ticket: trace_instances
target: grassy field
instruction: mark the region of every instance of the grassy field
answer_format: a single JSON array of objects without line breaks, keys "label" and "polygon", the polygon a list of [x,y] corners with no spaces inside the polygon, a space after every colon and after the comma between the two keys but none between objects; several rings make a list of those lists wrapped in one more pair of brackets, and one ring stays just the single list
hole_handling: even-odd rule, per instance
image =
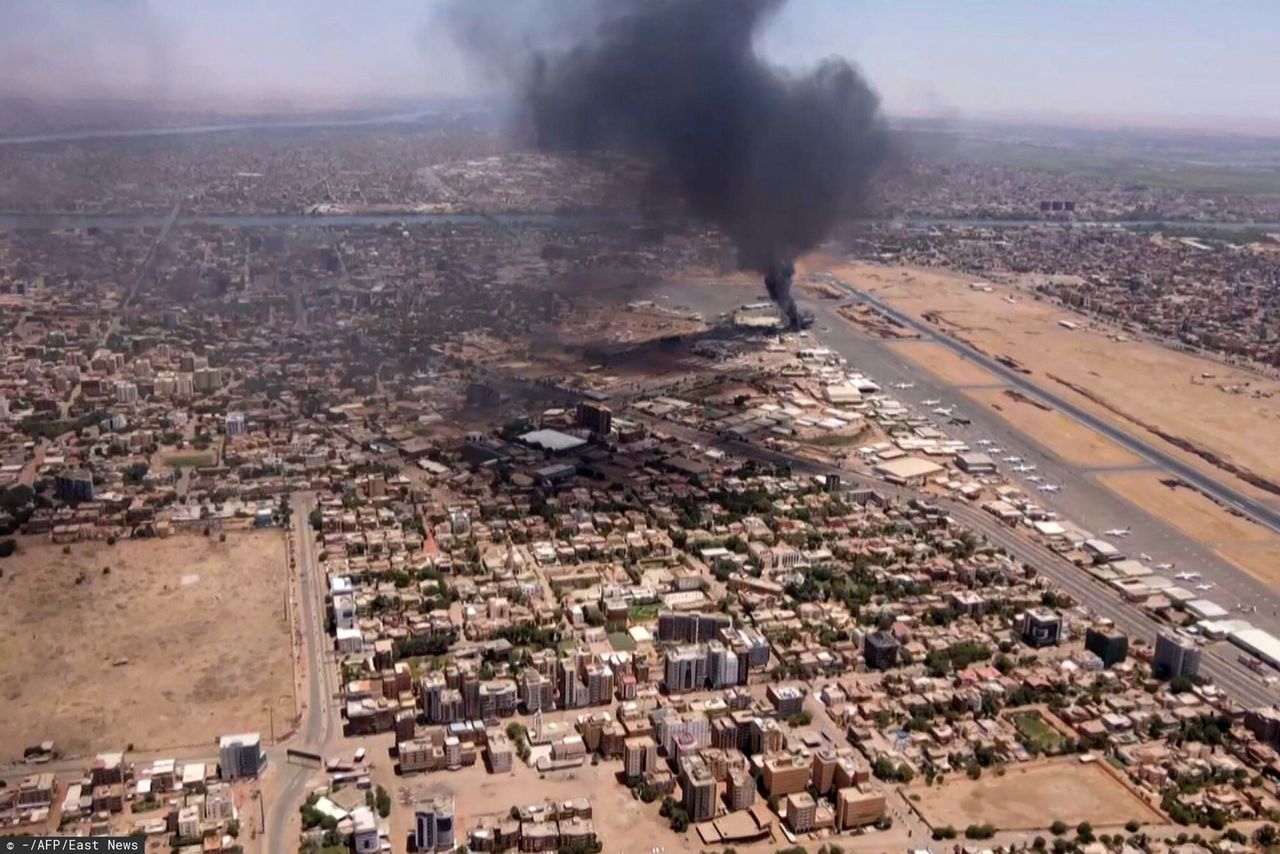
[{"label": "grassy field", "polygon": [[1060,748],[1063,741],[1063,736],[1046,722],[1038,712],[1029,711],[1015,714],[1011,718],[1014,724],[1028,749],[1042,753],[1054,752]]},{"label": "grassy field", "polygon": [[215,465],[218,456],[212,451],[184,451],[163,455],[163,464],[173,468],[196,468]]},{"label": "grassy field", "polygon": [[629,618],[632,623],[642,623],[656,619],[659,611],[659,606],[656,604],[635,604],[630,606],[629,613]]},{"label": "grassy field", "polygon": [[628,633],[624,632],[613,632],[608,635],[609,642],[615,651],[633,651],[636,647],[635,643]]}]

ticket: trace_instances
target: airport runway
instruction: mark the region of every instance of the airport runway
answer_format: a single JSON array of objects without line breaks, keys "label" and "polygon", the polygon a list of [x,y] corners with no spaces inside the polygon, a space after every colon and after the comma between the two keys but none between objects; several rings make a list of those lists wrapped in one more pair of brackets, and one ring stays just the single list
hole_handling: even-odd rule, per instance
[{"label": "airport runway", "polygon": [[1118,428],[1027,378],[1023,375],[978,352],[964,343],[940,332],[928,324],[895,309],[873,296],[842,282],[843,289],[852,296],[966,359],[997,375],[1009,385],[1039,398],[1080,423],[1103,435],[1155,465],[1191,484],[1224,504],[1235,508],[1276,533],[1280,533],[1280,509],[1241,493],[1223,480],[1210,476],[1133,434]]},{"label": "airport runway", "polygon": [[[1092,472],[1066,462],[992,413],[884,346],[888,342],[865,335],[835,313],[837,302],[802,298],[802,308],[814,311],[813,338],[844,356],[852,368],[876,380],[889,393],[925,416],[930,412],[923,400],[939,399],[972,421],[970,425],[938,424],[947,434],[973,443],[982,438],[994,439],[1003,450],[999,456],[1015,455],[1037,466],[1036,474],[1064,487],[1059,494],[1039,493],[1010,470],[1011,464],[1000,463],[1001,473],[1033,495],[1036,501],[1105,538],[1106,529],[1132,527],[1132,535],[1111,540],[1130,556],[1148,555],[1152,566],[1167,562],[1175,568],[1157,571],[1190,588],[1199,583],[1214,583],[1211,591],[1196,591],[1227,609],[1244,602],[1258,611],[1231,614],[1280,636],[1280,595],[1206,548],[1095,481]],[[1098,615],[1111,619],[1134,638],[1153,643],[1155,635],[1163,626],[1137,608],[1122,601],[1118,593],[1079,570],[1057,554],[1023,536],[973,506],[949,502],[957,518],[1044,572]],[[1280,700],[1280,691],[1239,663],[1240,650],[1226,641],[1205,646],[1205,671],[1242,703],[1267,706]],[[708,319],[743,303],[756,301],[756,295],[737,287],[673,284],[656,289],[657,298],[668,297],[668,306],[686,305],[703,312]],[[735,443],[733,451],[759,457],[773,453]],[[860,476],[882,493],[897,494],[894,488],[877,479]],[[1179,571],[1199,571],[1201,579],[1191,582],[1172,578]],[[698,432],[689,439],[725,445],[719,438]],[[787,458],[799,470],[809,470],[814,464]],[[911,389],[894,389],[894,383],[912,383]],[[1028,391],[1045,398],[1036,387]],[[1158,472],[1155,463],[1142,463]]]}]

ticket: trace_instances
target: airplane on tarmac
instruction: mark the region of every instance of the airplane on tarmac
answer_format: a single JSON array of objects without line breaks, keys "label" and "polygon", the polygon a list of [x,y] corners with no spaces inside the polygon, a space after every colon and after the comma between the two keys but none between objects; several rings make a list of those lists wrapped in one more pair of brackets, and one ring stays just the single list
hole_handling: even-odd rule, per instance
[{"label": "airplane on tarmac", "polygon": [[1176,580],[1198,580],[1202,575],[1198,572],[1180,572],[1175,575]]},{"label": "airplane on tarmac", "polygon": [[1174,567],[1174,563],[1160,563],[1162,564],[1157,564],[1156,568],[1163,571],[1171,569]]},{"label": "airplane on tarmac", "polygon": [[987,439],[980,439],[976,440],[975,444],[981,446],[988,446],[994,444],[993,440]]},{"label": "airplane on tarmac", "polygon": [[1041,491],[1055,493],[1059,493],[1062,488],[1060,485],[1054,484],[1044,484],[1037,488]]},{"label": "airplane on tarmac", "polygon": [[937,405],[941,403],[941,399],[927,399],[922,401],[922,405],[927,406],[933,406]]},{"label": "airplane on tarmac", "polygon": [[1033,472],[1037,469],[1037,466],[1033,464],[1024,464],[1015,466],[1013,470],[1020,473]]},{"label": "airplane on tarmac", "polygon": [[931,411],[935,414],[948,417],[952,415],[955,407],[936,407]]},{"label": "airplane on tarmac", "polygon": [[1194,586],[1196,590],[1205,591],[1212,590],[1216,586],[1212,583],[1205,583]]},{"label": "airplane on tarmac", "polygon": [[1039,483],[1044,479],[1041,477],[1036,475],[1032,475],[1025,478],[1028,482],[1033,483]]},{"label": "airplane on tarmac", "polygon": [[1021,463],[1023,459],[1019,456],[1012,455],[1003,457],[1003,462],[1010,463]]},{"label": "airplane on tarmac", "polygon": [[900,382],[894,384],[894,388],[905,390],[909,389],[913,389],[915,384],[912,382]]},{"label": "airplane on tarmac", "polygon": [[1131,534],[1131,527],[1126,527],[1124,528],[1115,528],[1106,530],[1105,532],[1108,536],[1119,537],[1125,537]]}]

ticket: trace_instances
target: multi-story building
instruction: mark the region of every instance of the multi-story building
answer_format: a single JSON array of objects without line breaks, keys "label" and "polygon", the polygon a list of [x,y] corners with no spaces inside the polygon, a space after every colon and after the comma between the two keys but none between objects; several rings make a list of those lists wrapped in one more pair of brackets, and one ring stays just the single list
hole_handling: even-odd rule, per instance
[{"label": "multi-story building", "polygon": [[713,640],[708,645],[707,657],[708,661],[708,676],[712,689],[718,689],[735,685],[742,683],[737,654],[719,641]]},{"label": "multi-story building", "polygon": [[525,668],[521,684],[521,698],[526,712],[532,714],[542,711],[551,711],[554,707],[554,701],[555,687],[551,680],[532,668]]},{"label": "multi-story building", "polygon": [[1202,651],[1193,640],[1181,637],[1171,632],[1165,631],[1158,634],[1153,661],[1153,670],[1156,678],[1169,679],[1184,676],[1198,676]]},{"label": "multi-story building", "polygon": [[786,802],[786,822],[794,833],[806,833],[814,828],[817,804],[813,797],[806,790],[787,795]]},{"label": "multi-story building", "polygon": [[811,773],[812,784],[820,795],[824,795],[831,791],[835,784],[836,770],[838,766],[836,751],[830,745],[823,745],[813,753]]},{"label": "multi-story building", "polygon": [[767,689],[767,696],[774,706],[779,718],[787,719],[803,711],[804,693],[800,688],[793,685],[770,685]]},{"label": "multi-story building", "polygon": [[227,413],[224,419],[224,430],[227,437],[238,437],[247,434],[247,420],[244,412],[232,411]]},{"label": "multi-story building", "polygon": [[95,497],[95,490],[92,476],[86,469],[72,469],[60,473],[55,476],[55,496],[60,500],[68,502],[92,502]]},{"label": "multi-story building", "polygon": [[1023,617],[1022,636],[1025,643],[1036,648],[1047,646],[1057,645],[1061,639],[1062,627],[1062,618],[1060,614],[1050,608],[1037,608],[1026,611]]},{"label": "multi-story building", "polygon": [[479,706],[479,717],[488,723],[514,715],[517,710],[518,694],[516,682],[510,679],[496,679],[478,684]]},{"label": "multi-story building", "polygon": [[717,638],[722,630],[732,628],[733,624],[732,617],[726,614],[718,613],[705,614],[700,612],[660,611],[658,622],[658,641],[663,642],[670,642],[691,644],[705,642]]},{"label": "multi-story building", "polygon": [[512,767],[512,745],[505,733],[497,729],[491,729],[486,732],[486,749],[490,772],[495,773],[504,773],[510,771]]},{"label": "multi-story building", "polygon": [[807,787],[811,771],[809,759],[801,754],[775,753],[764,758],[762,778],[765,792],[770,796],[783,796],[804,791]]},{"label": "multi-story building", "polygon": [[648,772],[656,769],[658,760],[657,745],[653,738],[646,736],[638,736],[626,739],[624,746],[624,774],[629,781],[638,779]]},{"label": "multi-story building", "polygon": [[873,823],[884,817],[886,810],[886,799],[882,792],[863,792],[856,788],[849,787],[839,790],[836,799],[836,829],[840,831]]},{"label": "multi-story building", "polygon": [[875,670],[887,670],[896,664],[899,646],[898,642],[891,634],[881,631],[867,633],[864,639],[864,659],[868,668]]},{"label": "multi-story building", "polygon": [[704,689],[707,681],[707,656],[704,648],[699,646],[684,646],[667,653],[664,683],[668,692],[672,694],[685,693]]},{"label": "multi-story building", "polygon": [[453,797],[441,795],[420,803],[415,810],[415,849],[420,852],[443,851],[452,851],[455,845],[454,806]]},{"label": "multi-story building", "polygon": [[588,701],[589,705],[597,705],[609,703],[613,699],[614,689],[614,672],[608,665],[592,662],[585,667],[587,687]]},{"label": "multi-story building", "polygon": [[586,428],[593,433],[606,437],[611,431],[612,423],[612,412],[607,406],[589,401],[579,403],[576,412],[576,419],[578,426]]},{"label": "multi-story building", "polygon": [[716,781],[704,760],[698,754],[687,758],[683,763],[681,774],[682,800],[684,808],[692,822],[706,821],[715,817]]},{"label": "multi-story building", "polygon": [[1128,647],[1128,640],[1126,635],[1113,627],[1097,628],[1090,628],[1085,632],[1085,648],[1096,655],[1102,661],[1104,668],[1108,668],[1124,661],[1127,655]]},{"label": "multi-story building", "polygon": [[755,801],[756,786],[754,778],[744,769],[733,769],[728,772],[727,783],[727,799],[730,811],[736,811],[750,808]]},{"label": "multi-story building", "polygon": [[256,777],[260,772],[265,762],[265,756],[261,748],[261,738],[259,733],[242,734],[222,736],[219,741],[219,767],[221,779],[227,780],[245,777]]}]

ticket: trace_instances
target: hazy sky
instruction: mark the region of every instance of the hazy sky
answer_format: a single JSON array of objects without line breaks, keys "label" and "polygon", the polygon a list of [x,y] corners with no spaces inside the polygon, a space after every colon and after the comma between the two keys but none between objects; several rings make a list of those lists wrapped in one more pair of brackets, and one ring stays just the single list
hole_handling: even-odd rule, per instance
[{"label": "hazy sky", "polygon": [[[764,33],[762,51],[779,62],[804,65],[830,54],[843,54],[861,67],[882,95],[888,112],[980,117],[1006,115],[1187,120],[1222,116],[1280,128],[1280,3],[1275,0],[812,0],[792,0]],[[60,95],[141,96],[160,99],[216,98],[264,102],[474,93],[480,85],[435,19],[441,0],[0,0],[0,90]],[[557,0],[505,0],[515,15],[537,16],[541,5]]]}]

